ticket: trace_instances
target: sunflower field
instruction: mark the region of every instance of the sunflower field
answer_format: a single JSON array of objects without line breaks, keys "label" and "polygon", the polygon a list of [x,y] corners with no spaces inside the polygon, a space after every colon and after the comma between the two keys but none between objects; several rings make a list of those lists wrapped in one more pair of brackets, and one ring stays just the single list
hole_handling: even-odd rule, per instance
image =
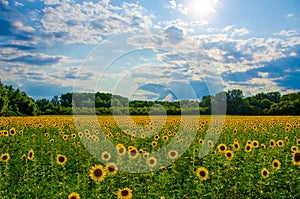
[{"label": "sunflower field", "polygon": [[[40,116],[36,117],[0,117],[0,198],[67,198],[71,199],[88,198],[118,198],[122,199],[137,198],[242,198],[300,198],[300,117],[284,116],[261,117],[227,116],[221,130],[217,132],[218,140],[211,140],[206,137],[210,130],[211,120],[210,116],[200,116],[194,136],[188,137],[188,130],[183,133],[180,128],[181,116],[168,116],[161,119],[163,125],[153,122],[149,116],[133,116],[134,126],[126,128],[118,124],[113,116],[97,116],[97,123],[90,121],[88,115],[75,122],[73,116]],[[202,157],[198,156],[202,146],[211,146],[209,153]],[[152,154],[159,150],[165,150],[166,157]],[[104,140],[114,146],[114,151],[102,144]],[[130,167],[139,168],[134,172],[128,172]],[[189,141],[188,148],[180,147]],[[170,143],[174,143],[175,148],[169,147]],[[154,116],[158,122],[161,116]],[[193,116],[186,116],[194,120]]]}]

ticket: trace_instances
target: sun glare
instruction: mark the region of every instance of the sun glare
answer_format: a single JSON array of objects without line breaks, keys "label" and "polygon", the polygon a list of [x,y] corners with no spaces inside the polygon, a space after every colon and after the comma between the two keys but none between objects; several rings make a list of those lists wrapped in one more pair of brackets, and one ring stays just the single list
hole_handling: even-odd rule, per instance
[{"label": "sun glare", "polygon": [[188,5],[189,14],[194,17],[205,17],[215,12],[215,8],[214,7],[218,0],[191,0]]}]

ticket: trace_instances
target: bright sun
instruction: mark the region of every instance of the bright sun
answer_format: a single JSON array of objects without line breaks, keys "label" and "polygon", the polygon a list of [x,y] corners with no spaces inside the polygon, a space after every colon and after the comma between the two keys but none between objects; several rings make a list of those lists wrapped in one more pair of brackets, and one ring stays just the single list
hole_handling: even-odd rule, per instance
[{"label": "bright sun", "polygon": [[191,16],[198,17],[205,17],[212,13],[216,12],[215,11],[214,7],[218,0],[190,0],[188,6],[188,11]]}]

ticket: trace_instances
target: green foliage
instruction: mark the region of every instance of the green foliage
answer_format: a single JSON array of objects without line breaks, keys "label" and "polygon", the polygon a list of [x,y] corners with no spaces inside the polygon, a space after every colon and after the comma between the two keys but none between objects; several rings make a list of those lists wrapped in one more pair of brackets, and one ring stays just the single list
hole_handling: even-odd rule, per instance
[{"label": "green foliage", "polygon": [[259,93],[253,96],[248,97],[244,97],[242,90],[237,89],[219,92],[214,95],[209,95],[203,96],[201,100],[197,101],[189,100],[167,101],[155,101],[135,100],[131,101],[127,98],[121,96],[108,93],[67,93],[60,96],[54,96],[51,100],[47,99],[38,99],[35,101],[27,96],[25,92],[21,92],[19,89],[15,90],[12,86],[5,86],[0,82],[0,116],[36,115],[69,115],[73,114],[94,115],[95,113],[98,115],[129,115],[176,115],[185,114],[196,115],[200,113],[201,115],[214,114],[243,115],[300,115],[300,92],[287,94],[281,96],[280,92]]},{"label": "green foliage", "polygon": [[12,86],[4,86],[0,80],[0,116],[21,116],[28,115],[32,116],[38,114],[38,109],[33,99],[27,96],[25,92],[22,92],[18,89],[15,90]]}]

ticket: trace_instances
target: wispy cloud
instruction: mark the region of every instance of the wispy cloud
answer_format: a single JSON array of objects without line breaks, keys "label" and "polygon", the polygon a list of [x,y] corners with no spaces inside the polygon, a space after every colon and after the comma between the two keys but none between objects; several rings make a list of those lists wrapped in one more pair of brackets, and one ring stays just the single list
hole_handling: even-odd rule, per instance
[{"label": "wispy cloud", "polygon": [[287,37],[295,36],[299,34],[296,30],[282,30],[278,33],[274,33],[275,35],[279,35]]}]

